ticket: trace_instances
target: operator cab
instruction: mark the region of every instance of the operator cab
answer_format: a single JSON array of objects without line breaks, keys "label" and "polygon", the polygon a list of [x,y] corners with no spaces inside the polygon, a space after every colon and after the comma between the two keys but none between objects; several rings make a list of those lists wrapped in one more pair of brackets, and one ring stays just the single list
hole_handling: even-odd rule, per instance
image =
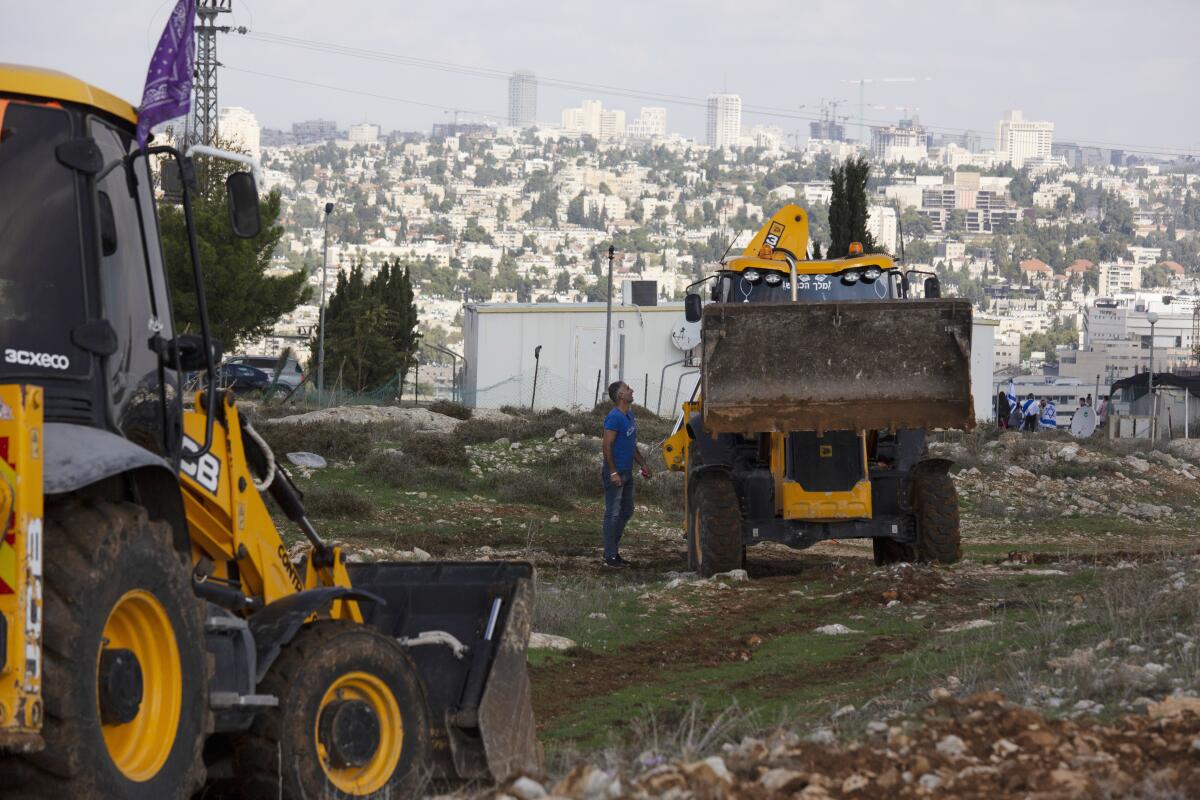
[{"label": "operator cab", "polygon": [[[866,301],[899,299],[904,296],[901,275],[890,258],[882,254],[871,254],[826,261],[797,261],[796,298],[797,302]],[[779,303],[792,301],[790,267],[787,261],[753,256],[733,258],[725,263],[711,292],[714,302]]]}]

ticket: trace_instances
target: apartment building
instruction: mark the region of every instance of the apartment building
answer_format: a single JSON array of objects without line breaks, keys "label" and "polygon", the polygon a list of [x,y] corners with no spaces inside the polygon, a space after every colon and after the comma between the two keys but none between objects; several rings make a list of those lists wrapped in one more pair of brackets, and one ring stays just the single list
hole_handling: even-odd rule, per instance
[{"label": "apartment building", "polygon": [[1028,160],[1039,158],[1051,158],[1052,151],[1053,123],[1025,120],[1021,110],[1010,110],[996,125],[996,139],[1001,157],[1010,162],[1015,169],[1021,169]]},{"label": "apartment building", "polygon": [[741,136],[741,99],[738,94],[714,93],[707,97],[706,143],[711,147],[717,148],[738,146]]}]

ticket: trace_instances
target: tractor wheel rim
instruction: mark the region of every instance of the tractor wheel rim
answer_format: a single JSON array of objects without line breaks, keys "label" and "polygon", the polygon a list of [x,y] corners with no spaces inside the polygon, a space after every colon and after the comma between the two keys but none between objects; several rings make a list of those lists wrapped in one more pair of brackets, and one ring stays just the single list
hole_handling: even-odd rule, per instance
[{"label": "tractor wheel rim", "polygon": [[173,626],[162,603],[151,593],[138,589],[126,593],[114,605],[104,626],[101,647],[97,653],[97,686],[99,681],[101,656],[104,650],[127,650],[135,657],[142,676],[142,692],[136,713],[130,721],[122,723],[102,723],[101,730],[109,756],[119,771],[130,781],[143,782],[150,780],[162,769],[175,744],[183,703],[181,660]]},{"label": "tractor wheel rim", "polygon": [[[314,742],[321,766],[329,781],[339,790],[352,796],[369,795],[385,787],[393,776],[402,752],[404,734],[403,721],[398,702],[387,683],[374,674],[359,671],[342,674],[329,686],[321,700],[313,730]],[[329,752],[320,739],[320,715],[329,707],[345,701],[357,701],[367,704],[379,722],[378,743],[373,754],[360,765],[340,767],[334,765]]]}]

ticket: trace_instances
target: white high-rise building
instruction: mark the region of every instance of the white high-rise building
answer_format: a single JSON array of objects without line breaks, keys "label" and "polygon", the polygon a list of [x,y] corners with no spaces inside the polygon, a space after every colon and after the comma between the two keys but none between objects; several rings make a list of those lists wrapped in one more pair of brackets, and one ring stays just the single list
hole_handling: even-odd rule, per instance
[{"label": "white high-rise building", "polygon": [[718,148],[738,145],[741,135],[741,97],[735,94],[715,93],[708,96],[707,109],[706,141],[709,146]]},{"label": "white high-rise building", "polygon": [[380,126],[375,124],[367,123],[354,124],[349,127],[348,136],[349,141],[354,144],[374,144],[379,140]]},{"label": "white high-rise building", "polygon": [[240,107],[225,107],[220,110],[218,125],[221,138],[244,150],[255,159],[261,158],[261,130],[255,115],[247,109]]},{"label": "white high-rise building", "polygon": [[588,134],[600,140],[610,140],[625,135],[625,112],[621,110],[604,110],[600,100],[584,100],[581,107],[564,109],[561,113],[561,126],[566,131]]},{"label": "white high-rise building", "polygon": [[894,255],[898,254],[898,227],[895,209],[889,206],[879,205],[871,205],[868,209],[867,223],[866,228],[871,234],[876,244],[886,249],[888,253]]},{"label": "white high-rise building", "polygon": [[1044,122],[1024,120],[1022,110],[1010,110],[997,124],[996,132],[997,150],[1002,160],[1010,162],[1015,169],[1021,169],[1027,160],[1039,158],[1049,158],[1051,154],[1052,139],[1054,126],[1052,122]]},{"label": "white high-rise building", "polygon": [[510,126],[520,128],[527,128],[536,125],[537,107],[537,79],[533,72],[525,71],[515,71],[509,79],[508,88],[508,121]]},{"label": "white high-rise building", "polygon": [[666,109],[661,107],[642,107],[636,120],[628,126],[627,133],[631,138],[646,139],[666,137]]}]

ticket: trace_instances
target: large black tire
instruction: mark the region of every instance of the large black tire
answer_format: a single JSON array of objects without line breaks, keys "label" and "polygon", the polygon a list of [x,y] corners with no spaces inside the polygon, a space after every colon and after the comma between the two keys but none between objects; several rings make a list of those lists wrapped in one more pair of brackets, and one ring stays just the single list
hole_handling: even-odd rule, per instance
[{"label": "large black tire", "polygon": [[880,566],[902,562],[954,564],[961,559],[961,534],[956,489],[948,473],[923,470],[913,477],[913,504],[917,522],[917,541],[913,544],[902,543],[886,537],[873,538],[873,551],[875,563]]},{"label": "large black tire", "polygon": [[723,474],[713,473],[700,476],[689,476],[688,497],[688,564],[690,569],[705,577],[740,568],[744,561],[744,549],[742,541],[742,521],[738,499],[732,481]]},{"label": "large black tire", "polygon": [[[415,798],[430,777],[430,728],[426,704],[415,670],[404,649],[396,641],[368,627],[347,622],[323,620],[306,625],[284,649],[260,685],[259,692],[278,696],[279,706],[260,713],[249,733],[239,737],[235,745],[235,768],[244,800],[331,800],[350,797]],[[323,698],[336,681],[356,673],[367,674],[392,694],[403,726],[399,758],[384,784],[368,792],[345,791],[333,782],[317,748],[316,734]]]},{"label": "large black tire", "polygon": [[[0,758],[5,797],[168,800],[189,798],[203,783],[202,747],[212,724],[208,703],[209,658],[205,648],[202,606],[191,591],[189,558],[174,549],[171,527],[162,521],[151,521],[142,507],[127,503],[74,503],[47,505],[44,527],[44,750],[35,754]],[[179,678],[181,696],[177,723],[173,731],[162,730],[162,715],[151,716],[150,705],[155,689],[152,667],[143,665],[143,699],[133,720],[120,724],[102,724],[97,712],[99,706],[98,667],[106,627],[116,608],[153,608],[155,603],[164,614],[158,618],[174,635],[176,645],[152,650],[178,654],[178,672],[167,657],[168,670]],[[124,772],[115,761],[104,738],[118,730],[125,734],[142,731],[164,743],[165,758],[155,770],[155,756],[144,762],[124,751]]]},{"label": "large black tire", "polygon": [[949,474],[944,472],[925,471],[918,474],[914,481],[913,496],[918,525],[917,556],[920,561],[953,564],[961,560],[961,540],[960,523],[956,489]]}]

